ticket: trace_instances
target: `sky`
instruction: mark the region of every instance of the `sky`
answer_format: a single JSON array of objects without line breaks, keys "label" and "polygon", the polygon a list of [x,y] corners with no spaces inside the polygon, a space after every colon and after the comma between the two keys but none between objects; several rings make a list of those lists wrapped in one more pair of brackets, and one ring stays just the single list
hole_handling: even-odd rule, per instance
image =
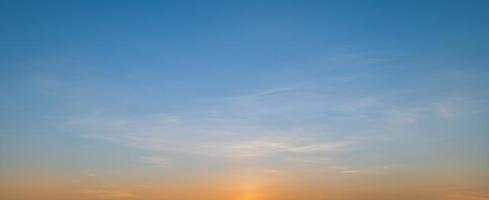
[{"label": "sky", "polygon": [[489,192],[489,1],[482,1],[233,1],[23,1],[1,0],[0,9],[0,199],[9,200],[49,199],[56,200],[341,200],[489,200]]}]

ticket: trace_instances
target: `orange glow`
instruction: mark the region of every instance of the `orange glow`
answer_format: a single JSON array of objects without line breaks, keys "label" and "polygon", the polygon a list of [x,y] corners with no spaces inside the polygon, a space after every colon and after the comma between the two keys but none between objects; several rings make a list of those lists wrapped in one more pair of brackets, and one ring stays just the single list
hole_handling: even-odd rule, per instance
[{"label": "orange glow", "polygon": [[251,193],[245,193],[240,195],[236,200],[261,200],[261,197],[260,199],[259,194],[250,192]]}]

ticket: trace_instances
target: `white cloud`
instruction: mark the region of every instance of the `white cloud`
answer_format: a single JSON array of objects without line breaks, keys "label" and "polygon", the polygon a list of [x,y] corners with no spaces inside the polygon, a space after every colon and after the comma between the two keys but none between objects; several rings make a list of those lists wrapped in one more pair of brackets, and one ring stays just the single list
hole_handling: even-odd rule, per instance
[{"label": "white cloud", "polygon": [[[359,142],[353,138],[366,138],[365,133],[372,140],[386,136],[394,137],[395,133],[403,133],[424,114],[436,112],[442,117],[451,118],[458,116],[459,112],[450,104],[442,104],[446,99],[404,103],[394,94],[377,94],[372,92],[361,95],[355,92],[347,93],[340,92],[333,86],[324,87],[304,85],[279,87],[248,94],[241,94],[217,99],[215,104],[187,112],[166,114],[115,116],[98,112],[94,115],[74,118],[69,124],[70,128],[87,137],[104,140],[134,148],[155,151],[227,158],[260,158],[282,154],[315,154],[332,153],[348,148]],[[164,166],[167,161],[159,160]],[[157,160],[145,158],[149,162]],[[362,144],[370,140],[361,140]]]},{"label": "white cloud", "polygon": [[162,157],[152,156],[147,156],[142,158],[143,162],[154,166],[160,168],[165,168],[169,167],[169,163],[168,159]]},{"label": "white cloud", "polygon": [[336,142],[338,143],[334,143],[316,144],[310,145],[298,146],[288,147],[287,150],[288,152],[305,153],[314,152],[331,151],[339,149],[345,146],[347,144],[344,142]]},{"label": "white cloud", "polygon": [[346,174],[354,174],[363,173],[366,171],[354,170],[343,170],[345,171],[341,171],[341,173]]},{"label": "white cloud", "polygon": [[120,190],[110,189],[88,189],[83,191],[83,194],[92,198],[103,200],[108,199],[135,199],[137,196],[129,192]]},{"label": "white cloud", "polygon": [[229,152],[234,152],[234,155],[245,156],[264,156],[276,153],[312,153],[332,151],[337,150],[345,146],[346,143],[342,142],[331,143],[313,144],[294,144],[291,139],[279,141],[275,140],[269,140],[265,139],[263,140],[257,140],[234,143],[227,146],[226,145],[222,146],[224,151]]},{"label": "white cloud", "polygon": [[468,192],[449,192],[451,193],[444,194],[440,196],[437,200],[489,200],[489,193],[485,192],[486,193]]}]

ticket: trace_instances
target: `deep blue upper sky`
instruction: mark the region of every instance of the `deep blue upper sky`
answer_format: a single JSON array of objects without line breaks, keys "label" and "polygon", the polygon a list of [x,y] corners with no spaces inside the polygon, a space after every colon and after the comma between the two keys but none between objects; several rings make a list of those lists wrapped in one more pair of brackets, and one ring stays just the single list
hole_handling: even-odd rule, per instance
[{"label": "deep blue upper sky", "polygon": [[[420,1],[277,1],[149,1],[142,3],[134,1],[51,1],[47,2],[11,1],[2,1],[0,8],[1,29],[1,73],[6,85],[27,74],[36,73],[54,73],[68,79],[104,79],[124,82],[128,74],[132,74],[134,79],[147,79],[184,88],[202,88],[207,93],[227,93],[257,84],[267,84],[272,79],[283,79],[281,72],[292,78],[300,76],[286,70],[299,68],[313,71],[323,67],[320,60],[332,54],[346,54],[352,51],[386,54],[393,54],[406,62],[447,62],[436,65],[409,67],[408,73],[418,73],[449,65],[462,65],[466,68],[484,68],[487,60],[489,25],[486,1],[466,1],[462,2]],[[340,69],[338,73],[363,70],[356,68]],[[388,72],[392,69],[379,69],[379,73]]]}]

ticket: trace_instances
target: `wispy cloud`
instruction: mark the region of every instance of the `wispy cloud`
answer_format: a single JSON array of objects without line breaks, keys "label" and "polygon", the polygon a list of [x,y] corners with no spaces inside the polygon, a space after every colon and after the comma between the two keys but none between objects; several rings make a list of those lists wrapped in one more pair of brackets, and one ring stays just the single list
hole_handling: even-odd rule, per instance
[{"label": "wispy cloud", "polygon": [[338,142],[336,143],[316,144],[311,145],[299,146],[290,147],[286,150],[289,152],[304,153],[314,152],[331,151],[336,150],[345,146],[346,146],[346,143],[344,142]]},{"label": "wispy cloud", "polygon": [[84,190],[83,193],[91,198],[103,200],[118,199],[135,199],[137,196],[129,192],[120,190],[110,189],[86,189],[88,190]]},{"label": "wispy cloud", "polygon": [[328,143],[316,144],[296,144],[292,142],[292,139],[282,140],[280,141],[263,139],[265,140],[257,140],[241,142],[234,143],[227,145],[221,146],[223,151],[228,152],[233,152],[233,156],[264,156],[273,154],[278,153],[307,153],[328,152],[338,150],[346,146],[345,142]]},{"label": "wispy cloud", "polygon": [[143,162],[154,166],[160,168],[167,168],[169,166],[169,162],[168,159],[162,157],[152,156],[147,156],[142,158]]},{"label": "wispy cloud", "polygon": [[293,91],[298,88],[294,87],[284,87],[282,88],[271,89],[269,90],[263,91],[259,93],[252,95],[255,96],[264,96],[273,95],[277,95]]},{"label": "wispy cloud", "polygon": [[[467,111],[467,100],[454,101],[454,98],[439,97],[410,101],[402,100],[403,96],[417,94],[409,88],[405,91],[387,92],[373,92],[363,93],[338,91],[334,84],[345,84],[345,82],[332,81],[328,87],[322,87],[320,83],[298,84],[266,89],[249,93],[244,92],[234,95],[219,98],[212,104],[189,111],[177,113],[162,113],[124,116],[95,111],[93,115],[80,115],[73,118],[68,122],[68,127],[89,138],[104,140],[129,147],[142,149],[153,152],[174,153],[230,159],[250,158],[259,159],[282,154],[284,160],[290,159],[292,154],[332,154],[347,151],[379,138],[394,137],[399,134],[410,133],[410,127],[419,122],[420,118],[437,117],[444,119],[454,119]],[[167,167],[167,160],[153,157],[144,157],[146,163]],[[352,174],[366,171],[361,169],[343,169],[345,173]]]},{"label": "wispy cloud", "polygon": [[463,192],[452,192],[445,194],[441,195],[437,200],[489,200],[489,193],[485,192],[486,193],[470,192],[465,192],[461,191]]},{"label": "wispy cloud", "polygon": [[396,164],[390,164],[388,165],[378,165],[367,167],[359,168],[355,168],[343,166],[339,166],[337,167],[340,172],[340,173],[348,175],[368,175],[383,174],[397,170],[401,169],[401,168],[405,167],[404,165]]}]

